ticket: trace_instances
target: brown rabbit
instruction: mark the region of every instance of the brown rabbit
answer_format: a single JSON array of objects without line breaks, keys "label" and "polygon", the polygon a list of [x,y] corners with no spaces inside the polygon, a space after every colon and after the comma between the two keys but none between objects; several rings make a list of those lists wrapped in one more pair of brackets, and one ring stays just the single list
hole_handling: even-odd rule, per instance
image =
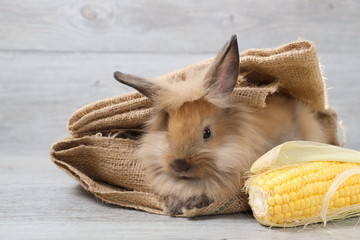
[{"label": "brown rabbit", "polygon": [[327,142],[327,138],[320,123],[316,119],[313,112],[301,102],[288,96],[274,95],[267,98],[267,106],[263,109],[254,108],[240,102],[236,102],[232,96],[232,92],[237,82],[239,75],[239,54],[235,34],[216,56],[209,67],[202,74],[188,74],[185,81],[174,79],[170,82],[150,80],[117,72],[114,75],[117,80],[136,89],[154,102],[154,112],[146,124],[147,131],[138,150],[138,156],[142,161],[145,167],[149,183],[153,188],[155,192],[164,197],[167,214],[176,215],[182,214],[183,209],[201,208],[207,206],[215,201],[232,197],[238,195],[241,191],[245,180],[244,175],[256,159],[274,146],[290,140],[307,140],[323,142]]}]

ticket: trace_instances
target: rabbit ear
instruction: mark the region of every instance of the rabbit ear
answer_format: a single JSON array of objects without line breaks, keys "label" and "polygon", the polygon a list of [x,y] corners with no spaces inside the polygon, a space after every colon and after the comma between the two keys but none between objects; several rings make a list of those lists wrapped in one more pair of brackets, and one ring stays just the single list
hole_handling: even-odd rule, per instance
[{"label": "rabbit ear", "polygon": [[147,97],[151,99],[155,93],[156,93],[159,88],[158,86],[151,82],[151,81],[144,78],[138,77],[133,75],[127,74],[118,71],[114,73],[114,78],[119,82],[134,88]]},{"label": "rabbit ear", "polygon": [[236,84],[239,73],[240,68],[239,63],[239,55],[238,48],[237,39],[236,35],[232,35],[230,41],[225,44],[214,59],[212,63],[209,68],[205,78],[205,86],[222,94],[230,94],[233,90]]}]

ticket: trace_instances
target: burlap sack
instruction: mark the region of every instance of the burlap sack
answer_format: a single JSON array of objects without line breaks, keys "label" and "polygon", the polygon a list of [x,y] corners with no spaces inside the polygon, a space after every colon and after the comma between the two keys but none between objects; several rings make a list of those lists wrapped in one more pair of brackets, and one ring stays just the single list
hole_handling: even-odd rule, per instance
[{"label": "burlap sack", "polygon": [[[55,164],[79,181],[85,189],[104,201],[126,207],[144,210],[152,213],[165,214],[163,208],[163,200],[151,191],[147,184],[142,165],[134,156],[134,151],[139,143],[142,132],[141,127],[152,111],[152,106],[150,101],[138,92],[102,100],[86,106],[74,113],[69,119],[68,128],[72,136],[64,139],[54,144],[51,150],[51,157]],[[291,43],[275,49],[265,50],[249,50],[240,54],[241,73],[246,75],[246,81],[239,81],[233,93],[238,100],[259,108],[266,107],[266,97],[270,94],[277,92],[288,94],[303,101],[316,111],[318,117],[327,129],[332,144],[338,145],[336,113],[328,108],[324,82],[313,42],[305,41]],[[189,217],[203,215],[221,214],[239,212],[248,208],[247,197],[243,194],[223,202],[216,202],[205,208],[185,211],[182,216]],[[198,63],[160,77],[164,81],[171,78],[185,79],[187,71],[201,71],[210,64],[211,58]]]}]

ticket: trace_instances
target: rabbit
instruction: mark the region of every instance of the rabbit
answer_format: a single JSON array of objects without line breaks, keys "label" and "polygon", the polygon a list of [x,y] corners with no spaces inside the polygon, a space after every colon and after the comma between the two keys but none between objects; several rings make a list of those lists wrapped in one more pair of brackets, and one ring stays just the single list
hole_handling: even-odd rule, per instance
[{"label": "rabbit", "polygon": [[204,208],[216,201],[228,199],[241,193],[247,172],[254,161],[269,150],[277,145],[290,140],[305,140],[321,142],[327,142],[326,133],[317,119],[314,112],[306,105],[297,99],[279,94],[274,94],[268,97],[266,107],[262,109],[256,108],[235,100],[231,94],[237,82],[243,80],[239,73],[239,53],[236,35],[233,35],[212,61],[208,68],[201,72],[188,73],[185,81],[176,79],[165,81],[150,80],[119,72],[114,73],[115,80],[134,88],[147,97],[153,102],[154,109],[145,126],[146,131],[143,136],[137,152],[139,158],[143,163],[148,181],[154,192],[163,197],[165,210],[168,215],[182,215],[185,209]]}]

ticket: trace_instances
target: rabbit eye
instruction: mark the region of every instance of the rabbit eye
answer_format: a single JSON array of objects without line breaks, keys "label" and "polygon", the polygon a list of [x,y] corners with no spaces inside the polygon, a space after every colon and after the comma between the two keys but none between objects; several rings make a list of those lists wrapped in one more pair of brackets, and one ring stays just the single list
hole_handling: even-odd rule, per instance
[{"label": "rabbit eye", "polygon": [[210,128],[208,127],[207,126],[204,130],[203,135],[203,139],[206,140],[211,137],[212,133]]}]

